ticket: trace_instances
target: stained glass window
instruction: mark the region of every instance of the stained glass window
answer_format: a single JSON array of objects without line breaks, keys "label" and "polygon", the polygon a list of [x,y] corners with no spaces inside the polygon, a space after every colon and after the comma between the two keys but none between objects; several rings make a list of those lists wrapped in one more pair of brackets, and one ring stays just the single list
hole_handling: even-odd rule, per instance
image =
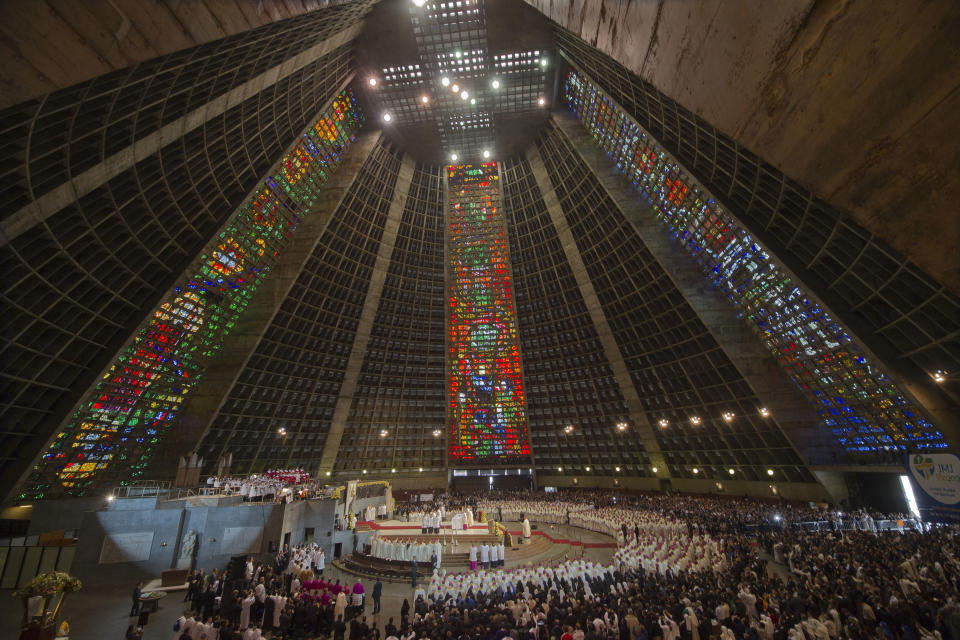
[{"label": "stained glass window", "polygon": [[529,462],[530,451],[508,248],[503,215],[497,162],[478,165],[456,165],[448,167],[450,199],[448,230],[450,266],[449,337],[448,342],[450,370],[450,459],[455,462]]},{"label": "stained glass window", "polygon": [[759,332],[764,342],[788,374],[817,407],[824,422],[847,452],[928,450],[948,447],[941,433],[930,423],[833,317],[728,213],[646,132],[584,74],[574,71],[567,76],[565,90],[569,109],[582,121],[594,138],[650,202],[675,239],[696,259],[707,275],[736,306],[739,313]]},{"label": "stained glass window", "polygon": [[206,250],[194,275],[178,286],[119,356],[44,454],[19,497],[23,499],[37,499],[59,494],[80,495],[96,483],[111,480],[120,484],[141,478],[156,448],[178,417],[181,407],[249,303],[257,287],[275,263],[303,216],[308,215],[321,187],[339,165],[344,151],[364,122],[351,90],[345,90],[334,99],[330,108],[279,164],[276,171],[265,179]]}]

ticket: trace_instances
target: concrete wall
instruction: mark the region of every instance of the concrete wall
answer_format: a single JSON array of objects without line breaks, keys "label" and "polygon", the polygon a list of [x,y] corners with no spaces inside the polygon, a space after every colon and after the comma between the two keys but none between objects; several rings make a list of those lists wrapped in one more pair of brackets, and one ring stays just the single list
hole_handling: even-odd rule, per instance
[{"label": "concrete wall", "polygon": [[663,92],[737,140],[898,249],[955,293],[960,292],[960,253],[956,249],[960,226],[955,205],[960,195],[960,78],[960,52],[955,37],[960,30],[960,5],[952,0],[922,2],[831,0],[717,0],[709,3],[692,0],[616,2],[609,0],[525,0],[554,21],[611,56]]}]

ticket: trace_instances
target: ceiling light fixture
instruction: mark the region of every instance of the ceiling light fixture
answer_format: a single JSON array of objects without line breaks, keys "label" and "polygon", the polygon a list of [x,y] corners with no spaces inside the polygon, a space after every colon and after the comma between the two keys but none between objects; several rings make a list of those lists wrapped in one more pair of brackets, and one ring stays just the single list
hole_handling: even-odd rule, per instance
[{"label": "ceiling light fixture", "polygon": [[548,63],[547,59],[545,58],[541,58],[540,61],[540,66],[544,68],[547,67]]},{"label": "ceiling light fixture", "polygon": [[453,84],[451,87],[452,92],[454,93],[458,93],[460,90],[460,88],[458,84]]},{"label": "ceiling light fixture", "polygon": [[727,422],[731,422],[735,416],[732,412],[724,412],[723,415],[723,419]]},{"label": "ceiling light fixture", "polygon": [[390,113],[384,113],[382,117],[385,122],[390,122],[392,119],[392,117]]},{"label": "ceiling light fixture", "polygon": [[441,82],[442,86],[446,87],[450,85],[451,81],[448,77],[444,76],[443,78],[442,76]]},{"label": "ceiling light fixture", "polygon": [[568,425],[564,427],[564,432],[567,434],[569,434],[573,432],[574,428],[572,425]]},{"label": "ceiling light fixture", "polygon": [[695,467],[695,468],[692,469],[692,473],[694,474],[698,474],[699,473],[699,469]]},{"label": "ceiling light fixture", "polygon": [[476,99],[471,97],[470,102],[471,105],[475,105],[476,103]]},{"label": "ceiling light fixture", "polygon": [[421,466],[419,469],[419,472],[423,472],[423,468]]},{"label": "ceiling light fixture", "polygon": [[692,416],[690,419],[690,423],[696,426],[700,424],[702,419],[698,416]]},{"label": "ceiling light fixture", "polygon": [[767,469],[767,475],[769,476],[773,476],[774,474],[774,470],[772,469]]},{"label": "ceiling light fixture", "polygon": [[731,468],[727,470],[730,475],[734,475],[735,474],[735,470],[733,468]]},{"label": "ceiling light fixture", "polygon": [[626,430],[628,426],[627,423],[623,422],[619,422],[616,426],[618,430],[622,432]]},{"label": "ceiling light fixture", "polygon": [[450,156],[450,160],[455,163],[458,159],[458,155],[456,153],[452,153]]},{"label": "ceiling light fixture", "polygon": [[653,468],[652,466],[652,471],[655,475],[658,471],[658,468],[655,466]]},{"label": "ceiling light fixture", "polygon": [[441,430],[437,429],[433,431],[433,435],[434,437],[438,437],[442,434]]},{"label": "ceiling light fixture", "polygon": [[421,97],[421,101],[423,104],[427,104],[429,101],[429,100],[428,96],[425,95]]},{"label": "ceiling light fixture", "polygon": [[374,88],[377,84],[377,79],[373,77],[370,77],[368,81],[370,86]]},{"label": "ceiling light fixture", "polygon": [[539,98],[538,101],[538,105],[540,106],[544,106],[545,104],[545,99],[543,98]]},{"label": "ceiling light fixture", "polygon": [[490,157],[490,151],[488,150],[484,150],[483,153],[483,157],[486,159]]},{"label": "ceiling light fixture", "polygon": [[585,469],[587,472],[591,471],[591,467],[590,466],[586,466]]},{"label": "ceiling light fixture", "polygon": [[413,4],[418,7],[423,7],[425,3],[426,0],[413,0]]},{"label": "ceiling light fixture", "polygon": [[500,81],[496,79],[494,79],[491,83],[492,88],[497,90],[500,86]]},{"label": "ceiling light fixture", "polygon": [[384,429],[380,431],[380,437],[385,437],[389,434],[388,430]]},{"label": "ceiling light fixture", "polygon": [[945,382],[947,376],[947,372],[942,370],[938,370],[932,374],[932,378],[937,384]]},{"label": "ceiling light fixture", "polygon": [[760,408],[759,410],[759,414],[763,417],[767,417],[770,415],[770,411],[766,408]]},{"label": "ceiling light fixture", "polygon": [[665,419],[660,419],[658,423],[661,428],[666,428],[669,424],[669,420]]},{"label": "ceiling light fixture", "polygon": [[620,472],[621,470],[622,469],[618,466],[616,466],[615,469],[616,472]]},{"label": "ceiling light fixture", "polygon": [[468,91],[465,90],[461,92],[460,96],[463,100],[467,100],[469,98],[469,94]]}]

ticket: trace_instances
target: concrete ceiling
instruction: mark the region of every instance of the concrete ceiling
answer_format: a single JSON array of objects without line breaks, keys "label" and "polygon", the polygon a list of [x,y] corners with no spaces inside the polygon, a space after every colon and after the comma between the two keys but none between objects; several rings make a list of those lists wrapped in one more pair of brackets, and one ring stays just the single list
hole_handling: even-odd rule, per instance
[{"label": "concrete ceiling", "polygon": [[734,0],[698,1],[525,0],[554,21],[612,57],[842,211],[898,249],[954,293],[960,293],[960,55],[960,5],[952,0],[922,2],[830,0]]}]

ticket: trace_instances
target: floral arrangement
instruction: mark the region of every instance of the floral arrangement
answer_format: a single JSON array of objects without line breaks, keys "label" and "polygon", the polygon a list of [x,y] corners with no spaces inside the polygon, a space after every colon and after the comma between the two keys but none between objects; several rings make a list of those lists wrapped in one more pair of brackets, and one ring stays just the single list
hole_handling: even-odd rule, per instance
[{"label": "floral arrangement", "polygon": [[28,600],[34,597],[42,597],[44,600],[42,609],[46,612],[49,601],[59,593],[62,594],[57,604],[52,617],[55,622],[65,598],[67,594],[79,591],[82,587],[81,581],[65,572],[57,571],[50,571],[36,576],[26,584],[13,592],[11,596],[22,599],[24,610],[24,614],[22,624],[23,628],[29,627],[30,623],[28,608]]}]

